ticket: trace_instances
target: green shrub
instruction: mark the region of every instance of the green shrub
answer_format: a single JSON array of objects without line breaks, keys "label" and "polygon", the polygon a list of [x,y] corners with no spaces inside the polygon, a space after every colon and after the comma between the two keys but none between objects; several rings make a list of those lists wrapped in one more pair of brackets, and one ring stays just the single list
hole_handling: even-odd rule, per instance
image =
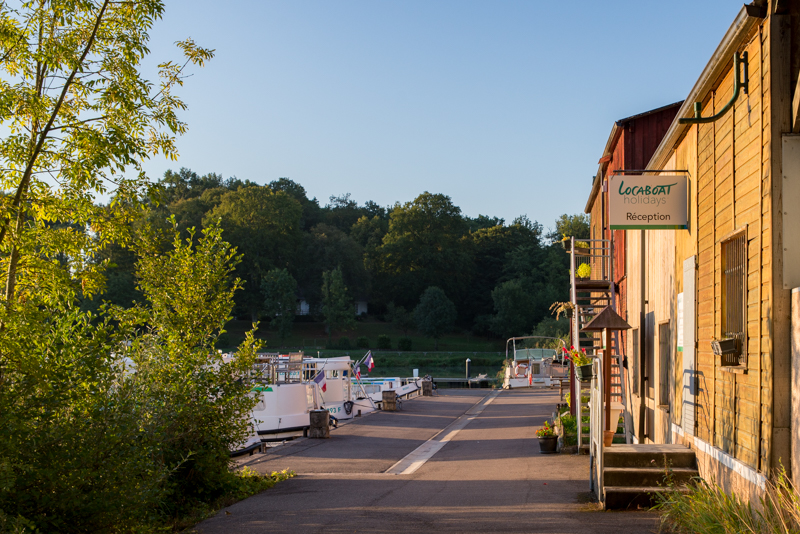
[{"label": "green shrub", "polygon": [[158,255],[142,255],[136,270],[144,300],[128,310],[105,305],[97,312],[82,312],[70,302],[49,301],[48,306],[24,308],[26,329],[24,337],[8,329],[0,333],[0,344],[7,352],[0,395],[0,444],[0,531],[29,524],[42,532],[155,532],[167,523],[236,491],[237,483],[230,470],[229,451],[249,434],[249,421],[241,416],[253,407],[248,384],[239,380],[252,366],[257,348],[251,331],[232,362],[223,363],[214,348],[219,331],[229,319],[238,282],[229,283],[236,257],[230,246],[222,241],[220,229],[212,227],[194,244],[175,235],[174,248]]},{"label": "green shrub", "polygon": [[351,346],[350,338],[346,336],[341,336],[336,343],[336,348],[340,350],[348,350],[352,347]]},{"label": "green shrub", "polygon": [[357,338],[356,345],[359,348],[364,348],[369,349],[370,345],[369,339],[365,336],[361,336]]},{"label": "green shrub", "polygon": [[412,339],[409,337],[402,337],[398,339],[398,349],[404,351],[408,351],[412,350]]},{"label": "green shrub", "polygon": [[388,335],[382,334],[378,336],[377,346],[378,344],[378,349],[387,350],[391,349],[391,341]]}]

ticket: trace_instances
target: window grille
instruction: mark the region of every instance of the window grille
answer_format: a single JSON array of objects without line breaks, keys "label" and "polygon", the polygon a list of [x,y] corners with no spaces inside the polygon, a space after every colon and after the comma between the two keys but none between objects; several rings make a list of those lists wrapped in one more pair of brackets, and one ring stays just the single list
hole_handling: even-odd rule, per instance
[{"label": "window grille", "polygon": [[670,322],[659,324],[659,363],[660,367],[659,378],[659,405],[668,406],[670,403],[669,373],[672,363],[672,359],[670,337]]},{"label": "window grille", "polygon": [[[744,352],[746,320],[746,276],[747,250],[746,235],[742,233],[722,243],[723,279],[723,315],[722,338],[736,340],[738,355]],[[722,354],[722,365],[735,365],[744,363],[744,357],[733,354]]]}]

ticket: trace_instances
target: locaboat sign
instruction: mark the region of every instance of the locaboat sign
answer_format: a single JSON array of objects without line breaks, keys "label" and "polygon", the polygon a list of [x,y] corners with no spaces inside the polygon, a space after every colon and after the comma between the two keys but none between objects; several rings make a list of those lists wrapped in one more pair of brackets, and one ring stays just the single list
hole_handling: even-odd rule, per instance
[{"label": "locaboat sign", "polygon": [[609,180],[609,202],[610,228],[615,229],[688,229],[687,210],[687,177],[678,175],[662,176],[646,176],[612,175]]}]

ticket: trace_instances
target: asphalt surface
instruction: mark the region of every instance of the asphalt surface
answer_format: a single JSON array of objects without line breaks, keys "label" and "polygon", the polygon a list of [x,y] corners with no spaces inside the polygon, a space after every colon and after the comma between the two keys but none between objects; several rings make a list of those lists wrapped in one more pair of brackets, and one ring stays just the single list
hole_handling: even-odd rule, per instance
[{"label": "asphalt surface", "polygon": [[[559,397],[551,390],[521,390],[492,393],[487,390],[442,390],[440,397],[422,397],[404,402],[403,411],[372,413],[332,431],[330,440],[301,439],[271,450],[266,454],[246,458],[241,462],[261,472],[292,469],[299,475],[260,494],[229,507],[195,527],[204,534],[284,532],[332,533],[343,532],[435,532],[644,533],[657,531],[658,516],[647,512],[600,512],[589,496],[589,461],[587,456],[541,454],[534,432],[552,412]],[[402,471],[411,464],[412,474],[388,474]]]}]

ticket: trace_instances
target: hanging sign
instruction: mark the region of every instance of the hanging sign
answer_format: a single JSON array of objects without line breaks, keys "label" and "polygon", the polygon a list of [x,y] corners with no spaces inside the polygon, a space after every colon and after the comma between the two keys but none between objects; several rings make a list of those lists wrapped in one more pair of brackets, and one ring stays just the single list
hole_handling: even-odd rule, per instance
[{"label": "hanging sign", "polygon": [[687,208],[688,178],[684,175],[640,176],[613,175],[609,179],[609,214],[611,229],[688,229]]}]

